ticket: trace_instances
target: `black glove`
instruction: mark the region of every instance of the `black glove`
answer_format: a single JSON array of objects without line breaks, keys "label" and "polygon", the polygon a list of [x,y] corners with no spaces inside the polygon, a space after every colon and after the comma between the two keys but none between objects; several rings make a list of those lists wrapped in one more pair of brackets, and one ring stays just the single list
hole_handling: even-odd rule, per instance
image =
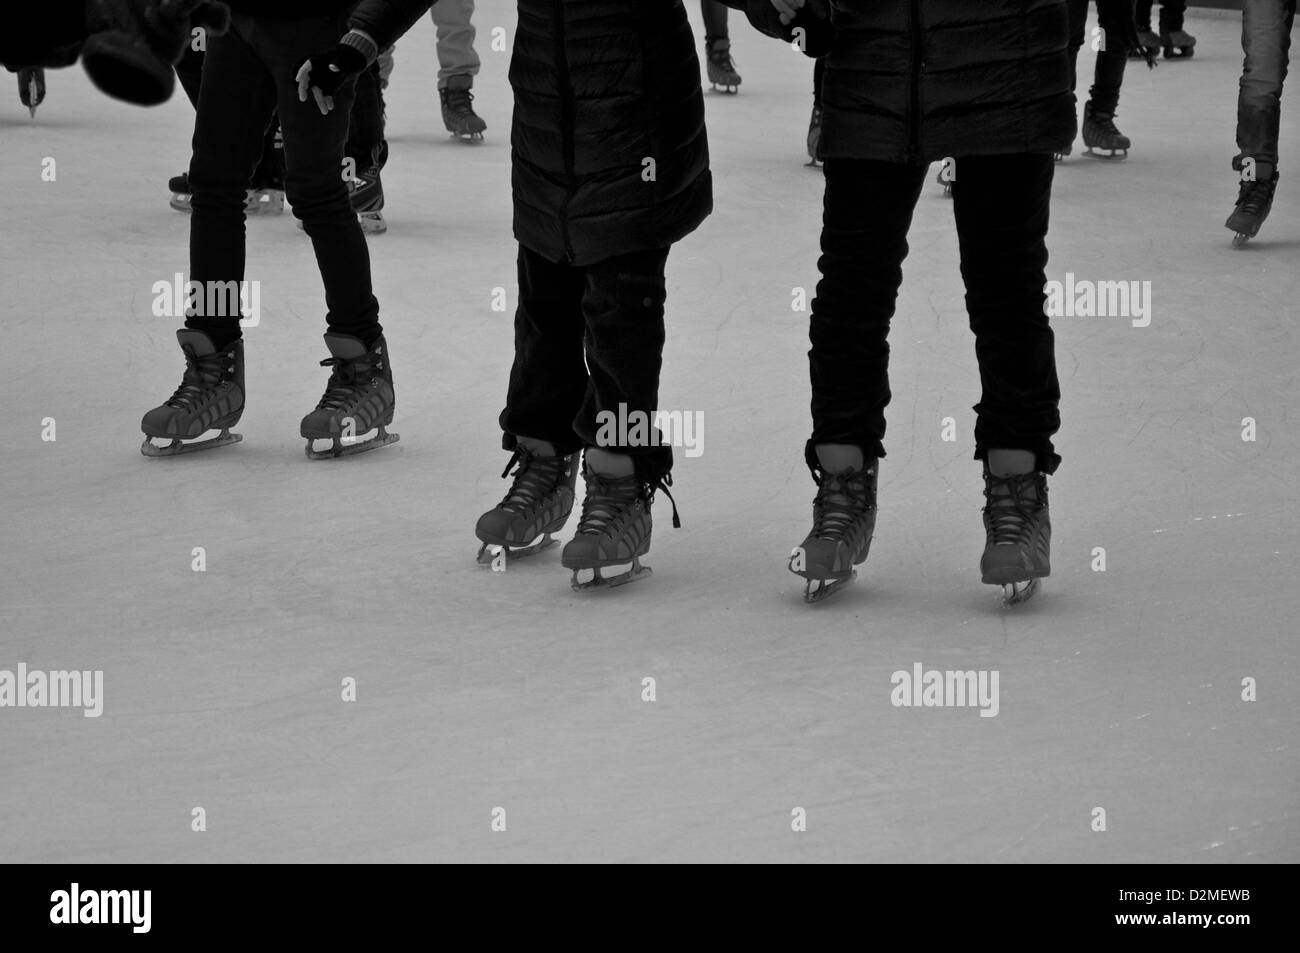
[{"label": "black glove", "polygon": [[366,69],[368,65],[368,59],[358,48],[341,42],[333,51],[313,55],[301,62],[295,72],[299,101],[307,103],[310,90],[323,115],[334,109],[333,95],[346,82]]},{"label": "black glove", "polygon": [[211,0],[86,0],[86,21],[88,37],[82,52],[83,67],[95,85],[108,95],[141,105],[156,105],[169,99],[176,83],[172,66],[181,58],[195,27],[202,27],[212,34],[224,32],[229,23],[229,12],[225,4]]}]

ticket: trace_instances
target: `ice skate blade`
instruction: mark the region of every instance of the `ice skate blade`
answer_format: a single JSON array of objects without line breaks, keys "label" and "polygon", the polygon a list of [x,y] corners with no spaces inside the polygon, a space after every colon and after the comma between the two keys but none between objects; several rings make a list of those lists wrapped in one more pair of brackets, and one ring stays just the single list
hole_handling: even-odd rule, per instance
[{"label": "ice skate blade", "polygon": [[1001,606],[1005,608],[1026,602],[1040,591],[1040,579],[1034,578],[1024,581],[1002,583]]},{"label": "ice skate blade", "polygon": [[820,579],[805,577],[806,581],[804,596],[805,603],[814,604],[825,600],[835,593],[846,587],[857,578],[857,570],[852,570],[848,575],[837,579]]},{"label": "ice skate blade", "polygon": [[472,144],[481,142],[485,139],[482,132],[465,133],[452,131],[450,135],[451,138],[467,144]]},{"label": "ice skate blade", "polygon": [[192,212],[191,200],[189,195],[179,194],[173,194],[169,202],[170,207],[178,211],[187,212]]},{"label": "ice skate blade", "polygon": [[[604,576],[601,567],[582,569],[574,569],[571,580],[571,587],[576,592],[588,592],[616,588],[645,578],[653,574],[649,566],[643,566],[635,556],[628,571],[611,576]],[[613,567],[602,567],[607,570]]]},{"label": "ice skate blade", "polygon": [[1128,154],[1128,149],[1115,149],[1108,152],[1096,151],[1102,147],[1092,147],[1090,146],[1085,149],[1084,154],[1097,159],[1115,161],[1126,159]]},{"label": "ice skate blade", "polygon": [[823,163],[819,160],[814,158],[805,163],[805,167],[817,169],[823,168]]},{"label": "ice skate blade", "polygon": [[738,85],[733,85],[716,83],[712,83],[712,92],[728,95],[736,95],[738,92]]},{"label": "ice skate blade", "polygon": [[[148,458],[171,457],[225,446],[243,441],[242,435],[230,432],[228,428],[222,430],[218,436],[207,440],[196,439],[188,443],[179,438],[146,436],[141,446],[141,454]],[[164,446],[155,445],[151,441],[156,439],[172,441]]]},{"label": "ice skate blade", "polygon": [[504,554],[507,564],[523,559],[536,554],[559,543],[550,533],[546,533],[541,537],[528,545],[512,546],[508,544],[483,541],[476,557],[477,564],[490,566],[495,563],[499,555]]},{"label": "ice skate blade", "polygon": [[384,234],[388,229],[387,223],[381,212],[365,212],[358,214],[358,220],[363,233],[370,235],[375,234]]},{"label": "ice skate blade", "polygon": [[1245,232],[1237,232],[1232,239],[1232,243],[1233,247],[1239,249],[1245,247],[1249,241],[1255,237],[1255,236]]},{"label": "ice skate blade", "polygon": [[[323,437],[309,438],[305,449],[308,458],[314,460],[331,459],[365,453],[395,443],[400,439],[399,435],[387,433],[384,427],[379,427],[377,436],[368,440],[356,439],[345,444],[340,437],[327,438]],[[313,441],[332,439],[332,444],[329,449],[317,450],[313,448]]]}]

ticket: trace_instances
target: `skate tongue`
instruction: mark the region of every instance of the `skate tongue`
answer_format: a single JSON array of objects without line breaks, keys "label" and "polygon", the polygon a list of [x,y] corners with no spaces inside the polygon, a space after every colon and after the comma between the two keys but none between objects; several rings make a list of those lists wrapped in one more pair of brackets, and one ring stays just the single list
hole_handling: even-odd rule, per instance
[{"label": "skate tongue", "polygon": [[188,329],[180,329],[176,332],[178,341],[183,350],[188,348],[198,357],[205,357],[216,353],[216,349],[208,335],[200,331]]},{"label": "skate tongue", "polygon": [[364,356],[368,351],[358,337],[327,332],[324,336],[325,343],[333,356],[337,358],[341,358],[350,360]]}]

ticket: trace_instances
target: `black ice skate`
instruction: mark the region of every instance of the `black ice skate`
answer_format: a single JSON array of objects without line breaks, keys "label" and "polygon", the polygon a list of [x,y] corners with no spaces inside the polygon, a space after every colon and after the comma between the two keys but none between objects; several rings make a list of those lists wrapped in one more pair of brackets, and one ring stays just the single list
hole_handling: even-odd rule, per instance
[{"label": "black ice skate", "polygon": [[[651,508],[655,489],[662,488],[666,491],[672,479],[668,476],[656,487],[651,487],[635,475],[614,477],[596,473],[588,466],[583,469],[586,492],[581,519],[574,537],[562,550],[561,559],[563,567],[573,570],[571,585],[575,592],[613,588],[651,576],[651,569],[641,564],[639,559],[649,551],[652,529]],[[673,526],[681,526],[674,505]],[[622,570],[612,575],[605,574],[614,570]]]},{"label": "black ice skate", "polygon": [[1072,144],[1064,148],[1066,149],[1054,153],[1054,161],[1061,162],[1072,153]]},{"label": "black ice skate", "polygon": [[1114,114],[1094,111],[1092,102],[1087,102],[1085,106],[1082,134],[1086,154],[1100,158],[1113,159],[1121,159],[1126,157],[1131,144],[1130,139],[1119,132],[1114,123]]},{"label": "black ice skate", "polygon": [[482,141],[486,126],[485,121],[475,113],[472,105],[473,97],[471,90],[472,78],[466,74],[448,77],[447,86],[440,90],[441,110],[445,127],[455,138],[468,142]]},{"label": "black ice skate", "polygon": [[481,516],[476,524],[476,535],[483,542],[476,559],[480,564],[491,565],[502,555],[509,561],[529,556],[556,543],[552,534],[563,528],[573,508],[579,454],[543,456],[521,444],[516,447],[502,475],[509,475],[511,467],[518,463],[510,490],[498,505]]},{"label": "black ice skate", "polygon": [[1234,232],[1233,245],[1238,248],[1244,246],[1248,240],[1256,236],[1266,219],[1271,209],[1279,176],[1275,170],[1270,178],[1240,183],[1239,196],[1234,210],[1225,223],[1226,227]]},{"label": "black ice skate", "polygon": [[187,171],[170,179],[168,185],[171,194],[170,205],[173,209],[184,212],[190,212],[192,208],[192,194]]},{"label": "black ice skate", "polygon": [[[186,360],[186,367],[181,384],[166,402],[145,414],[141,426],[145,437],[140,450],[147,457],[171,456],[228,445],[242,440],[242,435],[229,433],[242,415],[245,400],[243,343],[240,339],[218,352],[207,333],[181,328],[176,334]],[[199,439],[212,430],[220,430],[219,436],[204,440]],[[157,439],[169,441],[161,445],[152,442]]]},{"label": "black ice skate", "polygon": [[706,62],[708,79],[714,89],[731,94],[737,93],[742,80],[736,71],[735,64],[730,54],[729,38],[724,37],[706,37]]},{"label": "black ice skate", "polygon": [[383,215],[384,196],[380,170],[377,165],[373,165],[359,174],[349,182],[350,198],[353,209],[356,213],[363,232],[370,234],[382,234],[387,231],[387,225]]},{"label": "black ice skate", "polygon": [[[395,407],[395,397],[386,344],[381,335],[368,351],[359,338],[329,332],[323,336],[332,356],[320,363],[333,369],[324,394],[315,410],[303,418],[300,429],[301,436],[307,439],[306,455],[314,460],[352,455],[376,449],[398,441],[398,434],[388,434],[385,428],[391,423]],[[316,441],[330,441],[328,448],[316,448]]]},{"label": "black ice skate", "polygon": [[857,576],[855,568],[866,560],[874,531],[877,508],[878,461],[870,461],[860,470],[847,469],[839,473],[830,473],[819,469],[817,475],[819,488],[814,500],[814,520],[811,532],[789,557],[789,570],[806,580],[804,600],[809,603],[819,602],[845,586]]},{"label": "black ice skate", "polygon": [[820,163],[819,149],[823,117],[823,108],[814,104],[811,114],[806,143],[807,151],[810,160],[807,165],[811,167],[818,167]]},{"label": "black ice skate", "polygon": [[[247,189],[245,195],[245,215],[279,214],[284,211],[285,203],[282,185],[267,185],[262,187]],[[168,185],[171,195],[169,202],[170,206],[177,211],[192,212],[192,191],[187,172],[170,178]]]},{"label": "black ice skate", "polygon": [[1162,32],[1159,39],[1163,50],[1163,54],[1166,59],[1190,59],[1194,54],[1196,39],[1185,31],[1179,30]]},{"label": "black ice skate", "polygon": [[1050,542],[1051,532],[1045,474],[1036,472],[1002,477],[991,475],[986,465],[984,474],[986,506],[982,510],[987,542],[980,562],[982,583],[1002,586],[1003,605],[1008,606],[1028,600],[1039,590],[1039,579],[1050,576]]},{"label": "black ice skate", "polygon": [[34,119],[37,109],[45,99],[46,91],[45,70],[39,67],[26,67],[19,70],[17,76],[21,103],[29,109],[30,116]]},{"label": "black ice skate", "polygon": [[1151,58],[1159,54],[1161,50],[1161,38],[1149,27],[1138,29],[1138,45],[1129,50],[1129,58]]}]

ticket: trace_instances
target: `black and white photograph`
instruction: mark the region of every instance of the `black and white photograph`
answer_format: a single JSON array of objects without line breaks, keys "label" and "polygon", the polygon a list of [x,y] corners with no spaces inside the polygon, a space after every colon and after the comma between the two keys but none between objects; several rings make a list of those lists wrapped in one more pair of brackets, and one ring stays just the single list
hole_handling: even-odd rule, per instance
[{"label": "black and white photograph", "polygon": [[[1300,862],[1300,501],[1300,178],[1289,171],[1300,142],[1288,71],[1294,0],[25,0],[6,6],[0,36],[0,164],[7,198],[0,247],[5,369],[0,376],[0,862],[79,866],[24,921],[149,931],[141,899],[109,903],[117,865],[714,864],[1276,865]],[[1235,872],[1114,877],[1088,914],[1114,925],[1157,914],[1225,937],[1251,923]]]}]

